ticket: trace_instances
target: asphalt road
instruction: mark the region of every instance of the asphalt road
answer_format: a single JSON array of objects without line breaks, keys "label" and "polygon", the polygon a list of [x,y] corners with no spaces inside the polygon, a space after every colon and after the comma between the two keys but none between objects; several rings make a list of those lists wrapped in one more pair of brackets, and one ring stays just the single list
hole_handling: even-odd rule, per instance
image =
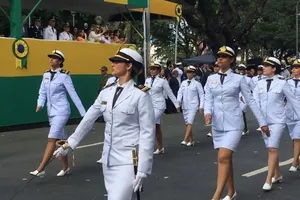
[{"label": "asphalt road", "polygon": [[[144,185],[145,189],[141,199],[146,200],[210,200],[215,189],[217,174],[216,152],[213,147],[211,138],[206,137],[209,128],[203,125],[203,117],[198,115],[193,129],[196,145],[192,147],[185,147],[180,145],[185,129],[183,118],[180,114],[163,115],[163,128],[165,154],[155,156],[152,176],[148,177]],[[101,144],[78,149],[75,153],[76,159],[76,166],[72,168],[72,174],[68,176],[59,178],[55,176],[61,168],[59,161],[55,160],[47,167],[45,179],[36,178],[14,199],[19,200],[103,200],[107,199],[104,185],[101,165],[95,163],[100,158]],[[288,173],[289,163],[281,167],[284,183],[273,185],[272,192],[265,192],[261,190],[267,173],[262,170],[249,178],[242,175],[267,166],[267,152],[260,134],[256,129],[258,125],[250,113],[247,117],[251,135],[243,137],[234,158],[235,182],[239,200],[300,200],[300,173]],[[28,130],[0,133],[0,200],[7,200],[32,177],[28,173],[34,170],[41,160],[47,140],[48,127]],[[103,141],[104,123],[96,123],[94,128],[81,145],[89,145]],[[281,141],[280,156],[280,161],[285,161],[292,158],[292,143],[286,131]],[[75,129],[76,125],[71,125],[66,128],[69,135]]]}]

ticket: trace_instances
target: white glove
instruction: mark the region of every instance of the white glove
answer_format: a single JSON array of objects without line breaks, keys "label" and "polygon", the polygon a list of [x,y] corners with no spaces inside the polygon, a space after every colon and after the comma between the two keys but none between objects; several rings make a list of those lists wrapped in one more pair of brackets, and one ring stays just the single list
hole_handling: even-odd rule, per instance
[{"label": "white glove", "polygon": [[141,191],[142,189],[143,180],[147,177],[147,176],[148,175],[142,172],[137,172],[137,174],[135,180],[133,182],[133,186],[134,192],[137,192],[138,190]]},{"label": "white glove", "polygon": [[56,158],[58,158],[66,156],[68,153],[69,146],[68,143],[65,143],[65,144],[57,149],[53,154]]}]

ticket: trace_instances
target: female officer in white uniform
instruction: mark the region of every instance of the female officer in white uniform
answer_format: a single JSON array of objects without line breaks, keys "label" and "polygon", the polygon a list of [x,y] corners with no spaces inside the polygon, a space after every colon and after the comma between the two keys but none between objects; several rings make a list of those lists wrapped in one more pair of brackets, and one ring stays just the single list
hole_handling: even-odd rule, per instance
[{"label": "female officer in white uniform", "polygon": [[[246,116],[247,108],[247,104],[245,99],[241,93],[240,94],[240,107],[243,112],[244,128],[242,134],[243,135],[247,135],[249,134],[249,130],[248,129]],[[250,86],[251,78],[247,76],[246,71],[247,71],[247,67],[243,64],[239,64],[237,69],[238,69],[239,74],[243,76],[244,76],[244,77],[246,81],[250,88]]]},{"label": "female officer in white uniform", "polygon": [[225,46],[220,48],[217,54],[217,62],[220,69],[219,73],[209,76],[205,88],[205,102],[204,106],[205,116],[205,123],[210,124],[212,118],[212,131],[214,148],[218,150],[218,172],[217,187],[212,200],[219,200],[226,183],[228,187],[228,195],[222,200],[231,200],[236,198],[236,194],[234,186],[232,159],[232,154],[236,149],[241,137],[241,133],[244,127],[242,116],[242,112],[239,106],[239,93],[241,92],[257,119],[262,129],[262,131],[269,135],[268,127],[266,126],[266,122],[254,100],[248,85],[244,77],[233,73],[231,69],[231,66],[235,58],[235,51],[229,47]]},{"label": "female officer in white uniform", "polygon": [[[104,134],[105,134],[104,144],[102,156],[102,162],[105,185],[108,196],[108,200],[132,200],[137,198],[135,193],[140,189],[144,178],[151,174],[153,158],[153,151],[155,140],[155,124],[154,111],[150,95],[146,92],[146,88],[140,89],[134,84],[133,78],[143,70],[143,59],[136,51],[128,48],[123,48],[114,57],[110,58],[112,65],[112,75],[118,77],[117,83],[113,83],[101,91],[94,104],[91,106],[73,134],[68,138],[67,142],[54,153],[58,157],[65,155],[69,148],[74,150],[91,129],[99,116],[103,115],[106,123]],[[132,151],[138,151],[138,158],[137,175],[134,174],[134,165]]]},{"label": "female officer in white uniform", "polygon": [[[201,114],[203,113],[204,105],[204,91],[202,86],[199,82],[195,80],[194,76],[196,75],[196,68],[193,66],[188,66],[186,69],[187,77],[188,79],[182,82],[178,92],[177,99],[180,104],[181,104],[185,123],[186,125],[186,131],[184,139],[181,143],[183,145],[189,146],[193,146],[194,144],[194,139],[192,133],[192,125],[194,121],[195,117],[196,114],[198,110]],[[179,113],[179,108],[178,111]]]},{"label": "female officer in white uniform", "polygon": [[263,63],[264,67],[263,72],[267,79],[259,81],[254,90],[253,96],[254,96],[256,102],[268,123],[270,130],[271,137],[264,137],[265,144],[268,149],[269,158],[268,159],[268,174],[264,185],[263,186],[263,190],[271,190],[272,186],[272,183],[282,182],[282,176],[280,175],[279,166],[278,149],[281,137],[284,130],[286,121],[285,106],[284,99],[286,97],[290,104],[295,110],[299,117],[300,115],[300,104],[298,103],[287,82],[280,79],[275,75],[280,73],[281,67],[280,61],[276,58],[272,57],[267,57]]},{"label": "female officer in white uniform", "polygon": [[[47,109],[50,125],[50,131],[48,137],[48,143],[45,152],[44,156],[40,165],[36,170],[30,173],[31,175],[40,176],[45,176],[45,167],[52,155],[55,150],[57,140],[66,139],[67,137],[65,132],[64,127],[68,120],[71,112],[70,109],[70,105],[67,98],[67,92],[73,101],[79,112],[81,116],[84,116],[86,111],[82,104],[80,99],[77,94],[75,90],[70,76],[68,71],[62,69],[65,58],[61,51],[56,50],[47,56],[51,59],[50,60],[51,69],[46,71],[43,76],[43,79],[39,90],[39,94],[37,104],[36,112],[40,111],[44,106],[47,100]],[[69,173],[70,169],[69,170],[67,156],[62,158],[63,169],[56,176],[63,176]]]},{"label": "female officer in white uniform", "polygon": [[150,74],[151,76],[145,80],[145,87],[150,88],[149,93],[151,97],[155,115],[156,131],[156,135],[157,145],[158,147],[154,154],[160,154],[164,153],[163,143],[162,140],[161,121],[161,117],[164,112],[166,108],[166,96],[168,96],[173,103],[176,108],[179,108],[179,105],[170,87],[168,82],[165,78],[161,78],[159,75],[161,70],[161,65],[157,63],[154,63],[150,65]]},{"label": "female officer in white uniform", "polygon": [[[287,101],[286,107],[287,125],[291,139],[293,140],[293,151],[294,157],[292,165],[289,170],[291,172],[296,172],[300,167],[299,159],[300,153],[300,118],[298,118],[293,109],[289,101]],[[292,91],[294,96],[299,103],[300,101],[300,59],[298,59],[293,62],[292,67],[292,73],[293,79],[290,79],[287,81]]]}]

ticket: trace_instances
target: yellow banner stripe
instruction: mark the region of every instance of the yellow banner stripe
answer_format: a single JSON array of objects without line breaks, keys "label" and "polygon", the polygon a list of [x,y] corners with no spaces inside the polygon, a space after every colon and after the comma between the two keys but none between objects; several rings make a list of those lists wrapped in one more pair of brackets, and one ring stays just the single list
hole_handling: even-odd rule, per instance
[{"label": "yellow banner stripe", "polygon": [[104,0],[104,2],[113,3],[121,4],[128,5],[128,0]]}]

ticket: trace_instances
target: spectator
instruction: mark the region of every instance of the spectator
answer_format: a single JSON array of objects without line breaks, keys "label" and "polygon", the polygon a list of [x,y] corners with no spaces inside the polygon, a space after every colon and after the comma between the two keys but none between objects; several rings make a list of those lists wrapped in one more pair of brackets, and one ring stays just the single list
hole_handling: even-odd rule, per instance
[{"label": "spectator", "polygon": [[66,23],[64,26],[64,32],[61,32],[59,35],[59,40],[70,41],[74,40],[73,39],[73,36],[70,32],[70,27],[69,23]]},{"label": "spectator", "polygon": [[125,38],[119,38],[120,36],[120,30],[114,30],[113,34],[114,34],[113,42],[116,43],[122,44],[126,43],[127,39],[128,38],[123,39]]},{"label": "spectator", "polygon": [[92,31],[89,33],[88,40],[91,42],[100,42],[101,40],[101,36],[102,36],[104,32],[100,33],[100,26],[98,25],[93,25]]},{"label": "spectator", "polygon": [[41,20],[37,18],[38,19],[35,19],[34,25],[31,26],[28,32],[29,35],[28,35],[30,38],[43,39],[43,30],[41,26]]},{"label": "spectator", "polygon": [[[90,31],[88,27],[88,23],[84,23],[84,27],[83,30],[87,36],[88,34],[89,36]],[[87,38],[86,37],[86,39],[87,39]]]},{"label": "spectator", "polygon": [[101,37],[101,42],[105,44],[111,44],[112,43],[111,39],[109,35],[109,31],[107,28],[104,33]]},{"label": "spectator", "polygon": [[107,73],[108,70],[106,66],[102,66],[100,70],[101,70],[102,78],[101,76],[100,85],[99,92],[97,93],[101,93],[100,92],[106,84],[107,80],[108,80],[109,76]]},{"label": "spectator", "polygon": [[76,41],[85,42],[86,40],[86,32],[85,34],[84,30],[80,30],[77,36]]},{"label": "spectator", "polygon": [[44,35],[44,39],[47,40],[57,40],[57,32],[55,28],[55,19],[56,18],[52,17],[48,19],[48,27],[46,28],[45,29],[43,33]]},{"label": "spectator", "polygon": [[73,40],[77,40],[76,39],[78,35],[79,34],[78,29],[79,28],[75,27],[74,26],[72,34],[73,38]]}]

